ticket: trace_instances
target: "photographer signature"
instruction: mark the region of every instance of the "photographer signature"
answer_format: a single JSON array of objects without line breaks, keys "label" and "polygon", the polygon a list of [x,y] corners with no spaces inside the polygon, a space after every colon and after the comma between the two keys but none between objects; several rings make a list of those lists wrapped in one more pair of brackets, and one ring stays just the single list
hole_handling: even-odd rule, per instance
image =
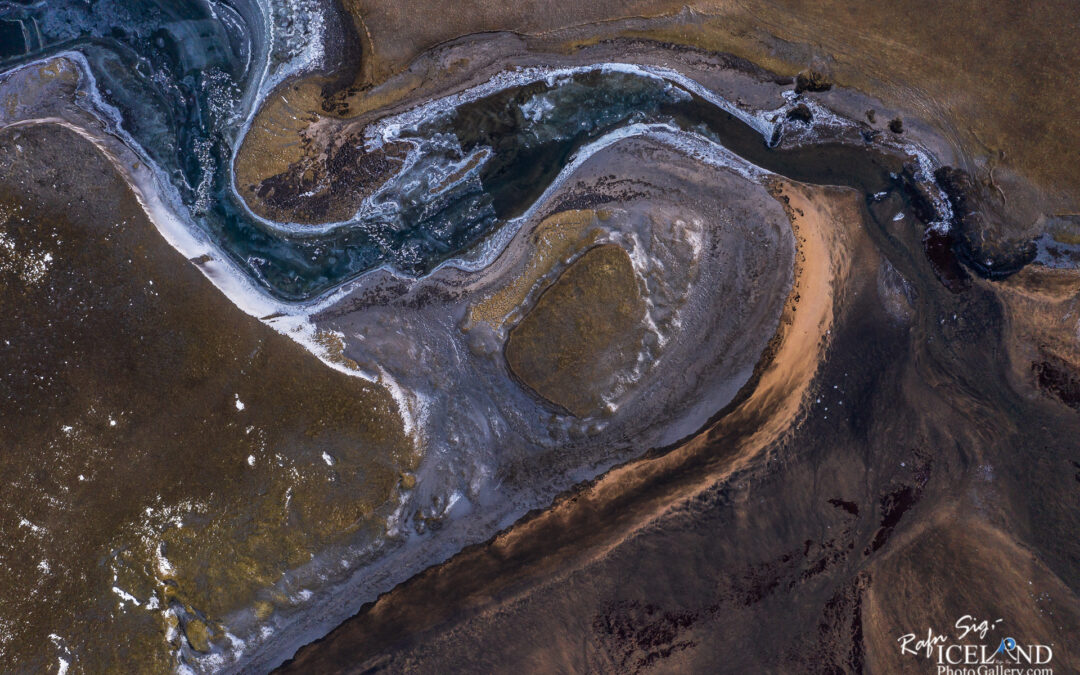
[{"label": "photographer signature", "polygon": [[[913,633],[905,634],[899,638],[901,654],[917,654],[924,651],[927,658],[931,657],[935,646],[951,641],[947,634],[936,634],[932,627],[927,629],[926,637],[921,637]],[[957,632],[955,640],[961,640],[970,635],[976,636],[980,639],[984,639],[989,632],[996,629],[997,625],[1004,620],[1000,618],[993,621],[984,619],[980,620],[969,614],[965,614],[955,622],[954,627]]]}]

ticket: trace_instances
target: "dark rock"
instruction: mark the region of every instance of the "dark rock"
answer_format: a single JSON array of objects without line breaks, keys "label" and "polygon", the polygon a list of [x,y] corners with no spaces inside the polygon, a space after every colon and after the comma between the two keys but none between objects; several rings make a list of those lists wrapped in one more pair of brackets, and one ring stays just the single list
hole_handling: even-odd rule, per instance
[{"label": "dark rock", "polygon": [[837,498],[827,500],[829,504],[837,508],[841,509],[854,516],[859,516],[859,509],[857,503]]},{"label": "dark rock", "polygon": [[1039,388],[1055,397],[1062,402],[1072,408],[1080,410],[1080,378],[1071,372],[1067,364],[1062,360],[1049,357],[1046,361],[1032,363],[1031,369],[1035,377]]},{"label": "dark rock", "polygon": [[800,103],[787,113],[787,119],[798,121],[809,124],[813,120],[813,115],[809,107],[805,103]]},{"label": "dark rock", "polygon": [[955,234],[955,252],[960,261],[983,278],[999,280],[1010,276],[1034,260],[1037,254],[1037,246],[1033,240],[1019,241],[998,238],[991,234],[990,209],[981,190],[966,171],[946,166],[935,170],[934,178],[945,194],[953,211],[953,227]]},{"label": "dark rock", "polygon": [[917,219],[925,225],[944,218],[944,214],[940,213],[934,203],[933,199],[927,191],[926,187],[921,181],[917,179],[918,167],[913,164],[909,163],[904,166],[900,174],[904,194]]},{"label": "dark rock", "polygon": [[796,93],[801,93],[806,91],[813,92],[820,92],[832,89],[832,84],[825,75],[817,71],[810,70],[799,73],[796,79]]},{"label": "dark rock", "polygon": [[945,287],[954,293],[959,293],[967,289],[970,285],[970,276],[958,261],[954,250],[956,241],[953,232],[942,232],[935,230],[927,230],[923,241],[924,247],[924,252],[936,275]]}]

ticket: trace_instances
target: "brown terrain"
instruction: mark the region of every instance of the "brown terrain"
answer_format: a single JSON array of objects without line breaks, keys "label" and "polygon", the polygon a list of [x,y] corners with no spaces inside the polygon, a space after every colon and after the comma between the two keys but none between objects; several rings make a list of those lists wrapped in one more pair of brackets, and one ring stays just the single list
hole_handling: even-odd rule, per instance
[{"label": "brown terrain", "polygon": [[[380,272],[314,317],[327,361],[415,379],[480,418],[516,406],[528,418],[515,433],[489,437],[500,486],[597,473],[507,526],[479,518],[499,504],[470,504],[484,537],[459,537],[448,505],[426,492],[431,465],[394,390],[332,369],[292,340],[242,312],[160,236],[106,150],[55,124],[0,130],[0,359],[0,467],[10,479],[0,511],[0,541],[0,670],[49,671],[67,654],[76,672],[164,672],[185,661],[207,671],[234,637],[227,632],[304,616],[307,588],[340,589],[335,608],[361,606],[343,579],[376,558],[396,507],[413,493],[415,537],[482,543],[430,551],[426,569],[395,585],[383,570],[384,592],[331,632],[298,650],[280,672],[936,673],[936,661],[900,651],[903,635],[955,634],[962,616],[1001,622],[954,642],[995,646],[1004,638],[1052,647],[1054,672],[1080,672],[1080,272],[1017,262],[1019,250],[1053,220],[1055,242],[1080,241],[1070,222],[1080,208],[1077,5],[1061,0],[1033,4],[742,0],[519,3],[341,0],[353,33],[338,69],[287,81],[264,102],[236,157],[235,186],[254,212],[272,221],[316,225],[346,220],[400,163],[404,147],[363,151],[363,133],[378,117],[474,83],[513,64],[631,52],[696,63],[723,82],[727,74],[706,53],[774,88],[781,82],[894,138],[922,138],[951,170],[939,175],[959,216],[954,233],[932,235],[851,190],[769,177],[762,187],[637,139],[604,151],[553,196],[485,271],[442,271],[416,283]],[[678,216],[705,222],[707,252],[665,238]],[[633,177],[643,196],[599,189],[607,173]],[[685,400],[692,413],[712,403],[703,426],[671,412]],[[628,233],[650,233],[643,269]],[[745,85],[754,104],[776,94]],[[300,624],[316,639],[326,617]],[[661,373],[639,368],[653,354]]]},{"label": "brown terrain", "polygon": [[[931,663],[899,652],[899,638],[907,633],[951,632],[962,615],[1002,621],[984,642],[1006,637],[1053,646],[1055,669],[1080,669],[1075,637],[1080,626],[1080,554],[1076,542],[1080,464],[1075,411],[1080,406],[1075,309],[1077,272],[1031,267],[1005,281],[973,281],[947,289],[923,253],[919,235],[900,224],[878,231],[843,195],[788,184],[776,193],[789,204],[799,247],[797,279],[781,329],[744,392],[712,426],[689,442],[620,467],[475,547],[401,585],[286,664],[287,672],[458,672],[527,670],[533,672],[929,672]],[[359,114],[433,85],[416,76],[396,94],[377,86],[430,47],[475,31],[510,30],[556,50],[617,36],[662,40],[736,54],[787,76],[813,67],[831,84],[863,90],[898,115],[868,114],[871,123],[903,134],[905,124],[926,125],[942,134],[993,214],[961,234],[989,249],[1035,234],[1040,215],[1076,211],[1080,186],[1065,149],[1078,146],[1074,90],[1080,51],[1067,34],[1080,20],[1071,3],[1042,3],[1019,10],[1007,4],[728,2],[671,6],[664,3],[477,5],[446,20],[416,20],[436,8],[420,3],[356,5],[369,65],[357,85],[335,97],[335,114]]]},{"label": "brown terrain", "polygon": [[898,638],[909,633],[948,632],[964,614],[1003,622],[987,641],[1008,637],[1053,646],[1055,668],[1078,668],[1072,637],[1080,627],[1075,540],[1080,469],[1074,439],[1079,422],[1051,389],[1039,394],[1028,377],[1017,394],[1006,384],[1009,361],[999,359],[1003,330],[998,285],[982,281],[960,295],[946,291],[923,258],[902,255],[914,232],[869,232],[858,207],[845,193],[785,185],[776,193],[790,208],[800,250],[795,286],[779,332],[746,393],[713,426],[686,444],[618,468],[478,546],[396,588],[285,665],[285,672],[464,672],[523,669],[535,672],[926,672],[934,667],[918,657],[898,654]]},{"label": "brown terrain", "polygon": [[[298,599],[267,587],[286,571],[310,560],[312,553],[360,537],[379,536],[402,475],[415,467],[419,457],[403,430],[394,401],[382,388],[330,370],[293,341],[239,311],[161,237],[112,165],[94,146],[69,131],[51,125],[9,130],[0,135],[0,284],[5,310],[0,317],[5,374],[0,401],[0,468],[7,481],[0,509],[0,528],[15,535],[0,542],[0,652],[5,669],[37,673],[56,665],[48,634],[68,637],[61,649],[77,653],[84,672],[163,672],[172,661],[163,638],[173,623],[197,650],[220,631],[216,624],[228,613],[252,607],[266,615],[298,605]],[[180,610],[171,617],[144,608],[174,602]],[[105,589],[116,586],[137,599],[138,606]],[[156,562],[158,537],[168,566]]]}]

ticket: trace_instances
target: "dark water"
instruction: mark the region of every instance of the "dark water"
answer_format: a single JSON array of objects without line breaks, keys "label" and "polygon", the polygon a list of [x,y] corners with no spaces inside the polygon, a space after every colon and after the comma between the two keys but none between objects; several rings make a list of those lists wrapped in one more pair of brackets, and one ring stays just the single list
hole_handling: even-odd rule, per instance
[{"label": "dark water", "polygon": [[[265,17],[253,3],[125,2],[108,0],[92,2],[0,3],[0,69],[68,49],[85,54],[105,100],[121,111],[123,127],[172,183],[197,224],[211,234],[232,257],[276,297],[292,300],[310,299],[369,269],[388,264],[407,274],[420,275],[449,258],[467,251],[510,219],[523,213],[548,187],[577,150],[615,130],[633,123],[663,123],[710,138],[759,166],[800,181],[853,186],[867,194],[893,193],[910,200],[912,176],[901,171],[904,158],[870,144],[860,147],[832,143],[794,149],[774,149],[759,132],[735,116],[671,82],[630,73],[593,70],[500,91],[399,131],[399,138],[415,143],[414,162],[388,182],[352,222],[327,233],[284,234],[250,216],[231,188],[229,159],[255,96],[271,46],[266,44]],[[437,187],[452,166],[482,148],[490,149],[486,160],[470,175],[445,189]]]}]

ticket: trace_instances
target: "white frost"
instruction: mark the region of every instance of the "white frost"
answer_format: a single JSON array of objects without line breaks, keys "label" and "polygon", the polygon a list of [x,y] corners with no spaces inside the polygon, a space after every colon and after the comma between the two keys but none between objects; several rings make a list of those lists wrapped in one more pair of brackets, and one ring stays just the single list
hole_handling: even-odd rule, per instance
[{"label": "white frost", "polygon": [[30,529],[34,534],[39,535],[43,534],[46,530],[44,528],[36,525],[31,522],[25,518],[21,518],[19,524],[20,527],[26,527]]},{"label": "white frost", "polygon": [[123,601],[130,602],[139,607],[141,604],[134,596],[120,588],[116,586],[112,586],[112,591],[120,597]]}]

